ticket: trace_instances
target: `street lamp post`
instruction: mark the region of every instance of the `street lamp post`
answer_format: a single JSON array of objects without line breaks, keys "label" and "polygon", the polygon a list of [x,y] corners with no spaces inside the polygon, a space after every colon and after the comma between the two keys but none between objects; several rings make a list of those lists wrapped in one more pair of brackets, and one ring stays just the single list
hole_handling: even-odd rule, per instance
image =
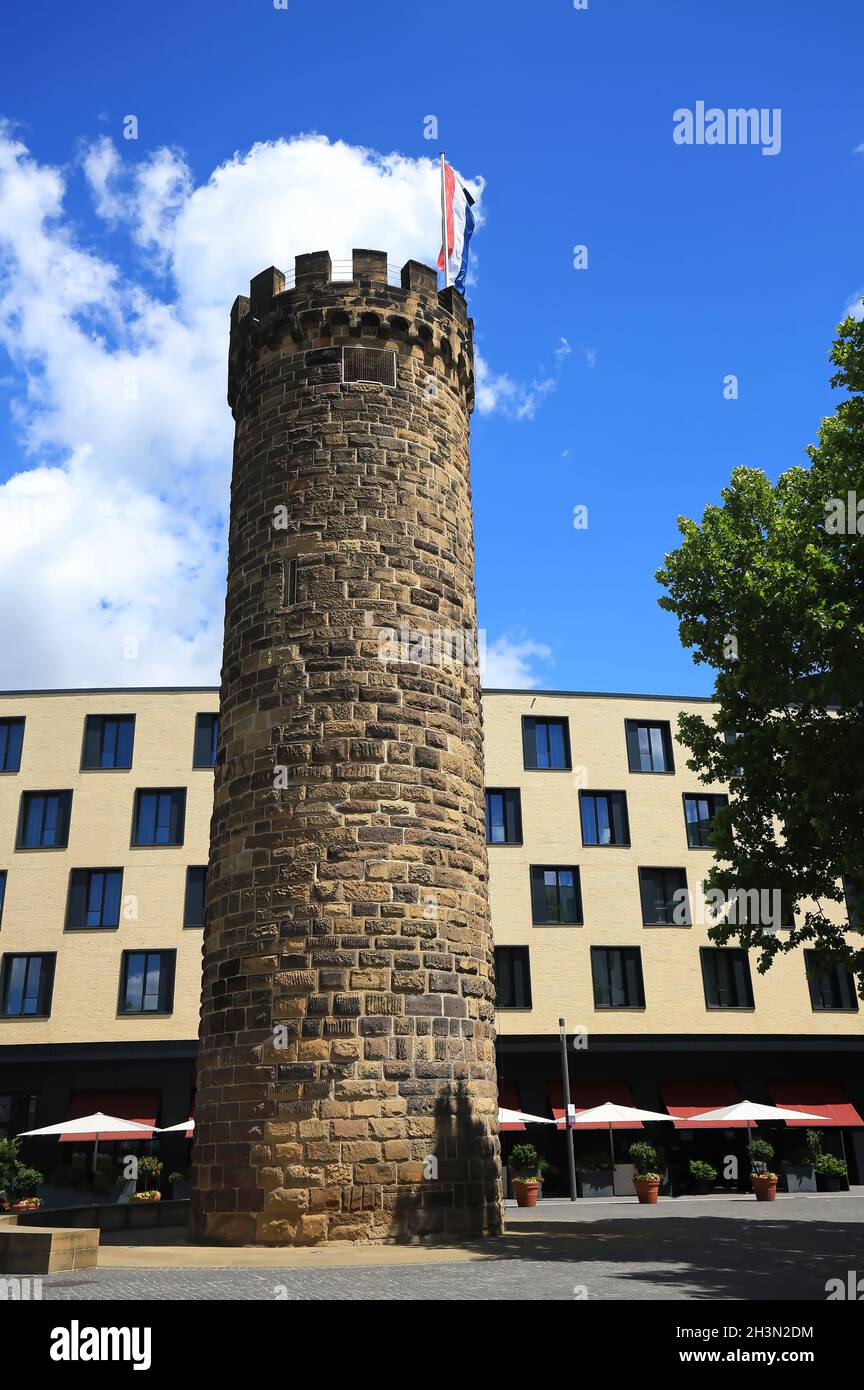
[{"label": "street lamp post", "polygon": [[575,1164],[573,1130],[570,1113],[570,1092],[565,1019],[561,1017],[559,1023],[563,1091],[564,1097],[566,1137],[570,1193],[571,1202],[577,1200],[577,1188]]}]

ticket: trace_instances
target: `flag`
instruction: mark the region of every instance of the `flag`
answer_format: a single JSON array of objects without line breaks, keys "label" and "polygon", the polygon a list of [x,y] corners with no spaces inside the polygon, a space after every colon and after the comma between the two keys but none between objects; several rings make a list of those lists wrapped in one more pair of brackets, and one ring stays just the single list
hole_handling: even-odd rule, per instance
[{"label": "flag", "polygon": [[[474,199],[458,178],[450,165],[442,161],[444,184],[444,217],[446,221],[447,261],[449,281],[459,292],[464,294],[468,260],[469,243],[474,230],[475,222],[472,210]],[[443,244],[438,260],[438,269],[444,271],[444,249]]]}]

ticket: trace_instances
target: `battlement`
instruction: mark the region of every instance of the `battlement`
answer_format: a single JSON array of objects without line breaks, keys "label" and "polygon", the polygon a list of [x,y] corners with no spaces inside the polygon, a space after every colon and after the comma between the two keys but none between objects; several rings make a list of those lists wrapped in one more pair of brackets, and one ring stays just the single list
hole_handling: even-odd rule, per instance
[{"label": "battlement", "polygon": [[452,286],[439,291],[436,269],[410,259],[400,269],[388,263],[386,251],[354,248],[350,262],[333,262],[328,251],[297,255],[291,276],[273,265],[252,278],[248,295],[238,296],[232,307],[229,356],[229,402],[234,409],[241,377],[254,363],[261,348],[271,352],[290,339],[295,352],[363,340],[411,355],[419,353],[446,376],[454,375],[473,406],[473,328],[464,297]]}]

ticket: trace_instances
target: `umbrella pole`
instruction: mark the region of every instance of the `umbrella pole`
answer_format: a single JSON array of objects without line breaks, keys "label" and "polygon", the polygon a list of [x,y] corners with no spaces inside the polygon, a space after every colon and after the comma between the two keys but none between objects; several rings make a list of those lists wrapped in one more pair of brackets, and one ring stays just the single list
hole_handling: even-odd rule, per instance
[{"label": "umbrella pole", "polygon": [[609,1137],[610,1153],[613,1182],[613,1196],[614,1194],[614,1178],[615,1164],[614,1143],[612,1126],[612,1122],[610,1120],[609,1127]]},{"label": "umbrella pole", "polygon": [[98,1133],[95,1139],[91,1172],[92,1176],[95,1180],[99,1138],[98,1140]]}]

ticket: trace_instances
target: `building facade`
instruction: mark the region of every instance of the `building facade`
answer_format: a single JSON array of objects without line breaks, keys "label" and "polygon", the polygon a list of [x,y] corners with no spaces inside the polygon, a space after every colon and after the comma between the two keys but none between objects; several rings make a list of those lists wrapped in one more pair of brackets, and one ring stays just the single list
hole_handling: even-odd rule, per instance
[{"label": "building facade", "polygon": [[[497,978],[497,1067],[502,1102],[547,1117],[563,1109],[559,1056],[559,1017],[566,1020],[573,1105],[580,1107],[611,1098],[682,1117],[742,1098],[802,1107],[824,1116],[826,1138],[844,1148],[853,1180],[864,1181],[859,1114],[864,1113],[864,1029],[854,988],[843,976],[809,977],[804,951],[778,958],[765,976],[741,952],[711,946],[699,888],[711,864],[710,819],[726,789],[697,785],[675,736],[679,711],[711,711],[709,702],[633,695],[486,691],[484,701],[488,857]],[[12,693],[0,698],[0,1136],[96,1109],[169,1126],[194,1110],[203,928],[218,693],[214,688]],[[189,1161],[183,1134],[161,1140],[169,1164]],[[542,1139],[553,1165],[562,1169],[563,1137],[552,1130]],[[682,1127],[679,1141],[710,1152],[712,1137]],[[579,1147],[598,1148],[605,1135],[579,1134]],[[53,1148],[38,1159],[46,1169],[57,1159],[54,1141]],[[778,1137],[778,1145],[801,1141],[803,1131]],[[633,1132],[615,1136],[621,1158]],[[715,1144],[728,1149],[730,1134],[722,1131]],[[506,1133],[505,1151],[519,1135]]]}]

